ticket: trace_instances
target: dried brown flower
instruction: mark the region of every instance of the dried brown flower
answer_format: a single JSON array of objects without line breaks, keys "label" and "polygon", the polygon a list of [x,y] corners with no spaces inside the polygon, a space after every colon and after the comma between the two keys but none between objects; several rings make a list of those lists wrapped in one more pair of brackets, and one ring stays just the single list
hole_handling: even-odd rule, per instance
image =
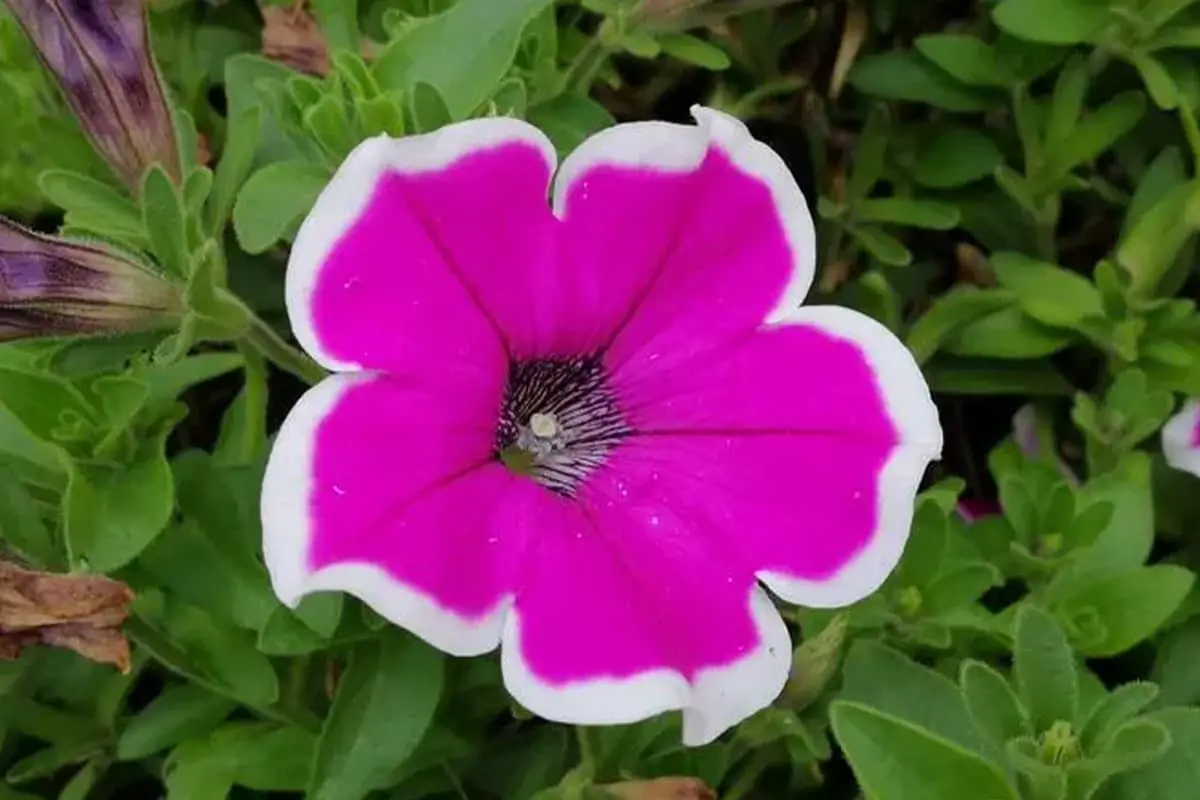
[{"label": "dried brown flower", "polygon": [[717,795],[700,779],[688,777],[667,777],[650,780],[625,782],[600,786],[610,796],[619,800],[717,800]]},{"label": "dried brown flower", "polygon": [[130,647],[119,627],[127,617],[133,593],[125,584],[101,576],[58,574],[27,570],[7,562],[0,562],[0,659],[15,659],[27,645],[40,644],[69,649],[93,661],[116,665],[123,673],[130,669]]}]

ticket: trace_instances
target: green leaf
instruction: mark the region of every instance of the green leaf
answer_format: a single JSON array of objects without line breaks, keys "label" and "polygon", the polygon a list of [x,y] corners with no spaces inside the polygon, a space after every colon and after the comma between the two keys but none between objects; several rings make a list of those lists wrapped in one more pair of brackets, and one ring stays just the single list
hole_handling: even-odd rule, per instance
[{"label": "green leaf", "polygon": [[277,727],[253,735],[249,746],[241,747],[235,779],[237,784],[259,792],[302,792],[307,785],[317,745],[317,736],[312,732],[293,726]]},{"label": "green leaf", "polygon": [[1142,682],[1132,682],[1117,687],[1091,710],[1082,728],[1080,740],[1085,752],[1091,753],[1099,749],[1106,749],[1117,729],[1153,702],[1160,692],[1154,683]]},{"label": "green leaf", "polygon": [[358,54],[349,50],[344,50],[334,54],[333,61],[334,72],[346,84],[355,102],[376,97],[380,95],[380,89],[364,59]]},{"label": "green leaf", "polygon": [[181,675],[217,693],[233,697],[249,705],[260,708],[270,707],[279,696],[279,682],[271,662],[255,650],[250,634],[221,624],[199,609],[174,602],[158,619],[139,618],[129,620],[125,627],[130,636],[164,665]]},{"label": "green leaf", "polygon": [[515,77],[510,77],[503,80],[489,101],[489,110],[495,108],[495,115],[524,118],[528,105],[528,96],[529,92],[524,81]]},{"label": "green leaf", "polygon": [[1000,289],[979,289],[964,285],[949,290],[935,301],[917,320],[908,332],[905,342],[919,363],[927,362],[954,332],[980,318],[1013,305],[1015,298],[1013,294]]},{"label": "green leaf", "polygon": [[96,411],[71,384],[51,374],[0,366],[0,403],[28,433],[41,440],[53,442],[64,418],[69,416],[85,424],[96,421]]},{"label": "green leaf", "polygon": [[347,670],[341,681],[319,742],[308,797],[312,800],[360,800],[381,784],[391,772],[404,763],[420,743],[431,723],[440,699],[443,677],[443,660],[440,654],[418,639],[399,632],[388,631],[377,640],[356,647]]},{"label": "green leaf", "polygon": [[856,218],[863,222],[940,230],[952,230],[959,222],[959,211],[953,206],[942,202],[918,200],[900,197],[868,198],[860,201],[853,207]]},{"label": "green leaf", "polygon": [[1168,729],[1159,723],[1146,719],[1140,719],[1126,724],[1116,731],[1110,747],[1092,758],[1072,764],[1068,769],[1069,791],[1072,797],[1091,797],[1093,792],[1110,776],[1138,768],[1161,758],[1171,746],[1171,738]]},{"label": "green leaf", "polygon": [[163,453],[168,428],[144,442],[134,462],[119,467],[75,465],[70,472],[63,506],[65,537],[72,565],[96,572],[111,572],[131,562],[166,528],[174,502],[174,484],[169,465]]},{"label": "green leaf", "polygon": [[1200,670],[1196,670],[1196,664],[1200,664],[1200,618],[1194,618],[1167,631],[1158,644],[1153,671],[1154,679],[1159,683],[1161,690],[1161,704],[1165,706],[1176,705],[1200,705]]},{"label": "green leaf", "polygon": [[[57,796],[57,800],[84,800],[103,776],[107,765],[97,760],[85,764],[65,785]],[[0,790],[0,798],[5,797]]]},{"label": "green leaf", "polygon": [[922,610],[931,615],[946,614],[962,608],[976,601],[989,589],[1002,583],[1002,576],[997,568],[988,563],[965,563],[952,568],[942,573],[927,587]]},{"label": "green leaf", "polygon": [[1158,108],[1165,110],[1172,110],[1179,106],[1181,99],[1181,93],[1174,79],[1162,61],[1147,53],[1133,52],[1130,57],[1149,93],[1152,100]]},{"label": "green leaf", "polygon": [[649,60],[656,58],[661,54],[662,48],[657,38],[646,32],[637,30],[628,30],[620,37],[619,46],[626,52],[638,58]]},{"label": "green leaf", "polygon": [[239,192],[233,211],[233,227],[239,243],[246,252],[257,253],[265,251],[287,236],[290,229],[310,210],[329,179],[329,174],[324,168],[306,161],[295,160],[270,164],[251,175]]},{"label": "green leaf", "polygon": [[13,783],[24,783],[51,775],[70,765],[83,763],[102,754],[106,742],[102,739],[82,738],[77,740],[68,740],[51,745],[19,760],[10,767],[5,776],[6,780]]},{"label": "green leaf", "polygon": [[306,596],[292,612],[306,626],[320,636],[327,638],[332,637],[335,633],[341,620],[344,602],[344,595],[336,592],[317,593]]},{"label": "green leaf", "polygon": [[329,646],[329,637],[319,635],[308,626],[300,622],[290,610],[284,607],[279,607],[274,610],[258,633],[256,644],[257,649],[264,654],[273,656],[280,655],[284,656],[301,655],[324,649]]},{"label": "green leaf", "polygon": [[1158,564],[1124,574],[1101,578],[1079,587],[1074,591],[1060,596],[1060,603],[1065,613],[1074,614],[1092,608],[1103,626],[1103,634],[1095,638],[1089,637],[1080,642],[1080,649],[1091,657],[1112,656],[1123,652],[1152,635],[1171,615],[1187,596],[1195,581],[1195,574],[1180,565]]},{"label": "green leaf", "polygon": [[912,524],[910,536],[895,574],[895,584],[899,587],[915,587],[923,590],[941,571],[946,555],[950,529],[946,511],[935,502],[923,499],[917,505]]},{"label": "green leaf", "polygon": [[941,351],[958,356],[986,357],[993,359],[1033,359],[1056,353],[1071,344],[1074,338],[1070,331],[1045,325],[1032,318],[1017,306],[1015,294],[1004,290],[988,290],[1005,293],[1011,297],[1010,305],[981,316],[947,333],[941,347]]},{"label": "green leaf", "polygon": [[959,34],[931,34],[917,37],[914,44],[919,52],[951,76],[965,84],[973,86],[998,88],[1007,90],[1017,81],[1017,77],[997,57],[992,47],[975,36]]},{"label": "green leaf", "polygon": [[866,119],[854,148],[852,166],[845,186],[844,197],[846,203],[858,203],[867,196],[878,181],[883,171],[887,147],[889,120],[886,106],[881,103],[872,108]]},{"label": "green leaf", "polygon": [[279,605],[263,569],[256,559],[246,557],[243,551],[234,551],[221,547],[221,536],[211,536],[195,519],[185,518],[141,554],[140,564],[162,588],[168,589],[225,621],[249,630],[259,630]]},{"label": "green leaf", "polygon": [[358,0],[313,0],[312,5],[313,12],[320,26],[326,45],[330,51],[354,51],[359,48],[360,36],[358,25]]},{"label": "green leaf", "polygon": [[[1077,55],[1068,61],[1059,74],[1056,80],[1045,125],[1045,139],[1046,149],[1061,148],[1069,145],[1068,140],[1073,137],[1083,111],[1091,76],[1091,72],[1086,59]],[[1030,101],[1029,107],[1032,112],[1036,108]]]},{"label": "green leaf", "polygon": [[294,727],[281,727],[271,723],[249,722],[236,722],[224,725],[203,736],[184,743],[173,751],[163,767],[169,782],[172,774],[181,770],[190,773],[224,776],[228,782],[265,792],[299,792],[304,788],[311,765],[317,738],[313,733]]},{"label": "green leaf", "polygon": [[987,94],[956,81],[917,53],[898,50],[867,55],[858,59],[849,76],[849,82],[859,91],[872,96],[923,103],[951,112],[975,112],[985,110],[993,104]]},{"label": "green leaf", "polygon": [[145,230],[150,240],[151,250],[163,272],[185,279],[190,275],[190,259],[187,238],[187,223],[183,202],[178,190],[164,170],[156,165],[148,169],[143,177],[141,189],[142,212]]},{"label": "green leaf", "polygon": [[914,180],[920,185],[931,188],[956,188],[991,176],[1003,160],[1000,150],[992,138],[983,133],[968,128],[951,128],[921,143],[911,171]]},{"label": "green leaf", "polygon": [[863,790],[874,800],[961,800],[968,797],[992,800],[1017,800],[1018,795],[996,765],[928,731],[866,705],[837,700],[830,709],[832,728]]},{"label": "green leaf", "polygon": [[223,758],[208,759],[192,756],[191,751],[180,748],[181,752],[177,756],[174,752],[163,768],[163,780],[166,790],[166,800],[225,800],[233,788],[236,765]]},{"label": "green leaf", "polygon": [[8,464],[0,460],[0,540],[35,564],[44,568],[61,566],[62,558],[52,534],[28,490]]},{"label": "green leaf", "polygon": [[1177,800],[1191,796],[1200,782],[1200,759],[1195,758],[1200,749],[1200,708],[1170,708],[1148,715],[1145,719],[1162,725],[1169,733],[1172,745],[1163,756],[1133,771],[1114,776],[1101,795],[1106,800]]},{"label": "green leaf", "polygon": [[433,86],[445,98],[453,119],[463,119],[487,100],[512,65],[522,33],[527,23],[552,0],[516,0],[500,3],[489,0],[460,0],[444,12],[413,26],[389,44],[375,62],[373,69],[376,78],[384,89],[406,91],[420,81]]},{"label": "green leaf", "polygon": [[864,704],[911,723],[968,749],[983,752],[983,742],[971,719],[959,688],[948,678],[914,662],[902,654],[876,642],[858,640],[851,647],[843,667],[843,687],[841,699]]},{"label": "green leaf", "polygon": [[334,167],[341,163],[360,140],[352,127],[348,109],[342,97],[334,94],[324,94],[304,110],[302,117],[305,128],[322,147],[329,166]]},{"label": "green leaf", "polygon": [[264,103],[264,95],[280,100],[284,89],[285,82],[296,73],[282,64],[252,53],[240,53],[227,59],[224,66],[225,90],[228,104],[227,119],[234,121],[244,117],[251,109],[266,105],[268,112],[262,116],[255,158],[256,164],[272,163],[297,157],[299,153],[297,146],[288,136],[285,123],[270,112],[271,103]]},{"label": "green leaf", "polygon": [[589,136],[615,123],[615,119],[605,107],[590,98],[579,94],[563,93],[546,102],[534,105],[528,110],[527,120],[543,131],[553,142],[561,158],[576,149]]},{"label": "green leaf", "polygon": [[213,184],[206,210],[207,231],[215,236],[228,222],[239,190],[250,174],[261,135],[262,123],[262,111],[260,106],[251,106],[235,117],[230,116],[225,143],[216,167]]},{"label": "green leaf", "polygon": [[1144,295],[1154,295],[1189,240],[1193,238],[1200,227],[1200,181],[1193,180],[1170,189],[1140,217],[1122,239],[1115,253],[1117,262],[1126,269],[1132,280],[1133,287]]},{"label": "green leaf", "polygon": [[912,255],[900,241],[880,229],[874,227],[854,226],[847,230],[859,245],[882,263],[893,266],[905,266],[912,262]]},{"label": "green leaf", "polygon": [[991,263],[1000,284],[1015,293],[1023,310],[1038,321],[1051,326],[1077,329],[1089,319],[1105,316],[1101,294],[1092,283],[1078,274],[1049,263],[1039,261],[1017,253],[1004,252],[993,254]]},{"label": "green leaf", "polygon": [[243,366],[244,360],[242,354],[225,352],[207,352],[192,355],[168,364],[155,365],[146,371],[143,376],[148,388],[148,402],[153,407],[167,406],[179,399],[182,394],[193,387],[224,375]]},{"label": "green leaf", "polygon": [[960,672],[960,682],[970,716],[981,734],[996,745],[1002,745],[1012,739],[1032,733],[1028,715],[1016,694],[1002,675],[983,662],[969,659],[963,662]]},{"label": "green leaf", "polygon": [[1109,21],[1109,4],[1103,0],[1056,0],[1052,3],[1041,0],[1004,0],[992,10],[992,17],[999,27],[1009,33],[1027,41],[1051,44],[1072,44],[1095,41]]},{"label": "green leaf", "polygon": [[417,81],[412,87],[408,94],[408,111],[412,118],[414,130],[421,132],[433,131],[451,122],[453,118],[445,100],[435,87],[429,83],[422,81]]},{"label": "green leaf", "polygon": [[703,39],[681,32],[659,33],[656,38],[663,51],[667,54],[683,61],[708,70],[719,71],[727,69],[731,63],[729,55],[720,47]]},{"label": "green leaf", "polygon": [[117,741],[117,757],[122,760],[138,760],[170,748],[186,740],[206,733],[227,717],[237,706],[233,701],[193,685],[180,685],[167,688],[154,701],[126,723]]},{"label": "green leaf", "polygon": [[140,212],[130,199],[111,186],[82,174],[67,170],[51,169],[40,174],[38,181],[40,189],[50,202],[71,213],[81,215],[91,223],[113,233],[123,239],[145,240],[146,232]]},{"label": "green leaf", "polygon": [[1058,140],[1049,139],[1045,156],[1045,163],[1063,175],[1078,166],[1091,161],[1108,150],[1137,124],[1145,110],[1144,94],[1138,92],[1128,92],[1118,96],[1097,110],[1085,115],[1074,124],[1069,134]]},{"label": "green leaf", "polygon": [[1111,505],[1112,513],[1106,526],[1098,533],[1094,542],[1065,572],[1060,574],[1051,588],[1053,592],[1068,591],[1070,586],[1088,582],[1098,577],[1124,574],[1145,564],[1153,546],[1155,529],[1150,460],[1144,453],[1131,453],[1109,471],[1087,482],[1081,489],[1077,499],[1078,512],[1082,513],[1090,506],[1103,503]]},{"label": "green leaf", "polygon": [[935,393],[979,395],[1025,395],[1063,397],[1073,394],[1073,387],[1052,365],[1041,362],[1020,363],[939,356],[927,365],[926,372],[931,388]]},{"label": "green leaf", "polygon": [[1057,721],[1075,724],[1079,709],[1079,679],[1073,653],[1064,633],[1052,617],[1037,607],[1026,604],[1018,610],[1015,621],[1014,646],[1014,675],[1018,692],[1029,715],[1035,731],[1046,731]]}]

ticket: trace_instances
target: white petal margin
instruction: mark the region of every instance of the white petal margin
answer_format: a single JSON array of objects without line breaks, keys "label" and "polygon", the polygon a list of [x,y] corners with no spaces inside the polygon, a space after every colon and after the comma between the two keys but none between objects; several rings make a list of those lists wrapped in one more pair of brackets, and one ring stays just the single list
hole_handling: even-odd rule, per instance
[{"label": "white petal margin", "polygon": [[699,167],[710,148],[717,148],[742,173],[764,184],[770,192],[793,257],[793,274],[768,322],[774,321],[801,304],[814,280],[816,257],[814,224],[804,196],[787,166],[774,150],[754,138],[743,122],[728,114],[697,105],[690,110],[698,125],[685,125],[655,121],[623,123],[605,129],[588,138],[565,159],[555,179],[553,193],[553,211],[561,220],[569,213],[567,200],[570,188],[593,168],[604,166],[648,168],[667,173],[687,173]]},{"label": "white petal margin", "polygon": [[876,320],[851,309],[834,306],[806,306],[789,312],[776,323],[780,325],[801,325],[818,329],[830,336],[853,343],[863,355],[875,377],[887,413],[899,435],[900,443],[881,470],[877,490],[877,528],[865,547],[832,576],[818,582],[776,572],[766,571],[758,573],[760,581],[787,602],[813,608],[835,608],[852,604],[876,591],[895,567],[907,542],[914,513],[914,499],[928,463],[940,458],[944,439],[938,413],[921,370],[911,353],[897,337]]},{"label": "white petal margin", "polygon": [[1200,448],[1195,444],[1197,427],[1200,426],[1200,400],[1187,401],[1179,414],[1170,419],[1163,429],[1162,436],[1162,447],[1165,458],[1172,467],[1200,476]]},{"label": "white petal margin", "polygon": [[503,681],[510,694],[527,709],[547,720],[574,725],[613,725],[634,723],[668,711],[681,710],[683,715],[683,742],[692,747],[710,743],[732,727],[773,702],[783,690],[791,666],[792,644],[786,627],[768,595],[756,586],[750,593],[750,608],[761,643],[732,664],[702,669],[690,683],[681,673],[664,668],[621,679],[599,678],[562,685],[550,685],[538,677],[524,660],[521,647],[521,621],[519,611],[513,607],[505,621],[501,654]]},{"label": "white petal margin", "polygon": [[341,562],[313,571],[307,564],[313,530],[309,512],[316,438],[321,423],[351,387],[375,379],[371,373],[334,374],[307,392],[293,408],[278,433],[266,467],[261,497],[264,557],[273,588],[282,603],[294,609],[307,594],[324,591],[343,591],[356,596],[392,623],[408,630],[443,652],[458,656],[480,655],[497,648],[511,599],[506,597],[484,616],[469,619],[442,608],[432,597],[393,578],[374,564],[362,562]]},{"label": "white petal margin", "polygon": [[440,171],[475,153],[507,145],[524,143],[540,150],[548,166],[547,176],[554,174],[558,157],[553,144],[540,130],[526,122],[512,118],[498,117],[464,121],[446,126],[430,133],[397,138],[381,135],[363,141],[348,156],[322,191],[300,228],[291,249],[285,280],[286,305],[295,337],[307,353],[322,366],[333,372],[358,371],[361,365],[339,360],[323,350],[312,320],[310,300],[321,270],[329,255],[366,209],[379,179],[386,173],[415,174]]}]

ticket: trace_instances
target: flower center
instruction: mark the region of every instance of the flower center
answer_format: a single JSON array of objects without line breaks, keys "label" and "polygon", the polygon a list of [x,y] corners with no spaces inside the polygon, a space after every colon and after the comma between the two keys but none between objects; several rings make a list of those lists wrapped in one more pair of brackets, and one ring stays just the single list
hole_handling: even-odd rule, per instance
[{"label": "flower center", "polygon": [[573,358],[545,358],[516,361],[510,365],[508,381],[496,435],[496,454],[511,470],[528,476],[555,492],[571,497],[584,478],[603,463],[608,453],[629,432],[608,384],[601,357],[593,355]]}]

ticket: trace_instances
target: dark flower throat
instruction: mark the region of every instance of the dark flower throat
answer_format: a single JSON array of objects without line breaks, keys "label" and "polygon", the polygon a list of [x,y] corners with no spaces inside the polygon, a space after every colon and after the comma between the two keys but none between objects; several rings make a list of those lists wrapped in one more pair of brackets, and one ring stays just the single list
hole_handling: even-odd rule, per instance
[{"label": "dark flower throat", "polygon": [[571,497],[585,477],[601,465],[610,450],[630,432],[609,388],[601,355],[569,358],[544,358],[514,361],[510,364],[508,381],[496,436],[496,455],[514,471],[526,475],[556,493]]}]

